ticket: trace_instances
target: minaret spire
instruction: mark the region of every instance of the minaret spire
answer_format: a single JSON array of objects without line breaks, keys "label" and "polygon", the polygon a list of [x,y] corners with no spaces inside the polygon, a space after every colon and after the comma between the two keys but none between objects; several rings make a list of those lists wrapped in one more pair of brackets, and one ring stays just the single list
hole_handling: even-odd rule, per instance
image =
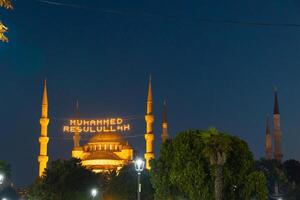
[{"label": "minaret spire", "polygon": [[168,129],[167,114],[167,105],[166,100],[164,100],[163,107],[163,115],[162,119],[163,117],[162,124],[162,133],[161,138],[162,136],[162,142],[164,143],[168,138]]},{"label": "minaret spire", "polygon": [[273,114],[280,114],[279,111],[278,95],[277,89],[278,88],[274,87],[274,105]]},{"label": "minaret spire", "polygon": [[47,86],[47,81],[45,78],[44,83],[43,95],[42,100],[42,117],[43,117],[47,118],[48,116],[48,101]]},{"label": "minaret spire", "polygon": [[269,115],[267,115],[266,118],[266,133],[265,148],[265,156],[266,160],[272,160],[273,156],[272,153],[273,155],[272,148],[272,140],[269,124]]},{"label": "minaret spire", "polygon": [[150,74],[149,81],[148,89],[147,102],[147,114],[152,114],[152,78]]},{"label": "minaret spire", "polygon": [[[78,127],[76,127],[73,138],[74,144],[74,150],[78,147],[80,147],[80,135]],[[76,115],[75,113],[77,121],[79,118],[79,114],[80,116],[79,111],[79,102],[80,101],[76,100]]]},{"label": "minaret spire", "polygon": [[155,158],[154,157],[153,146],[154,136],[153,129],[154,117],[152,113],[153,109],[152,104],[152,79],[150,75],[149,82],[148,91],[147,102],[147,106],[145,118],[146,124],[146,132],[144,136],[145,136],[146,144],[146,152],[144,156],[146,161],[146,169],[150,170],[150,160]]},{"label": "minaret spire", "polygon": [[38,157],[39,167],[39,177],[43,177],[42,176],[47,166],[47,163],[49,159],[47,153],[47,145],[49,141],[49,139],[47,135],[48,133],[48,126],[49,122],[48,113],[48,102],[47,87],[46,78],[44,82],[44,87],[42,101],[42,106],[40,122],[41,128],[41,133],[39,138],[40,148],[40,153]]},{"label": "minaret spire", "polygon": [[[79,126],[75,128],[75,131],[73,137],[74,146],[72,152],[72,157],[75,158],[82,159],[83,153],[83,149],[80,145],[80,141],[81,137],[80,138],[80,133],[79,128],[80,128]],[[79,120],[80,116],[79,106],[79,102],[77,99],[76,102],[75,117],[76,119],[74,120]]]},{"label": "minaret spire", "polygon": [[274,158],[281,163],[283,154],[282,153],[282,149],[281,145],[282,143],[281,139],[282,135],[280,125],[280,116],[279,109],[278,92],[276,88],[274,90],[274,107],[273,118],[274,128],[273,132],[274,138]]}]

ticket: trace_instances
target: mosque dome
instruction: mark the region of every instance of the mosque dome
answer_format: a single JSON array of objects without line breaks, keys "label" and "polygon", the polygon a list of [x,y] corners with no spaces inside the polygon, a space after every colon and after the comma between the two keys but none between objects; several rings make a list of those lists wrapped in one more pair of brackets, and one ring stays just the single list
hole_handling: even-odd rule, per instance
[{"label": "mosque dome", "polygon": [[96,134],[89,139],[88,143],[83,146],[82,150],[82,154],[79,156],[82,161],[82,165],[91,170],[95,172],[101,172],[109,170],[120,170],[123,166],[128,164],[132,161],[133,157],[133,149],[124,138],[122,134],[118,133],[110,132],[105,133],[100,133]]},{"label": "mosque dome", "polygon": [[111,142],[124,142],[123,136],[122,135],[118,133],[113,133],[109,132],[107,133],[100,133],[95,135],[89,139],[88,143]]}]

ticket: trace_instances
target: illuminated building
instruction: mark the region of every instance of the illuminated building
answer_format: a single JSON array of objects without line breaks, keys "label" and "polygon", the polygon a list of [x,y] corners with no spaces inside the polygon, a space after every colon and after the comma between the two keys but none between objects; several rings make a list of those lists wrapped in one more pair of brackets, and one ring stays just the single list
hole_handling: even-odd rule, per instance
[{"label": "illuminated building", "polygon": [[266,133],[265,148],[265,155],[267,160],[271,160],[273,159],[272,140],[269,124],[269,116],[267,116],[266,123]]},{"label": "illuminated building", "polygon": [[146,115],[145,114],[146,128],[146,132],[144,136],[146,141],[146,152],[144,155],[144,157],[146,161],[146,169],[150,170],[151,169],[150,164],[150,160],[153,159],[154,159],[153,144],[154,138],[153,128],[154,118],[152,111],[153,110],[152,105],[152,88],[151,77],[150,77],[148,90]]},{"label": "illuminated building", "polygon": [[[267,118],[266,130],[265,149],[265,158],[268,160],[274,159],[281,163],[283,155],[282,152],[282,134],[280,126],[280,114],[279,109],[278,94],[277,89],[275,89],[274,94],[274,100],[273,119],[273,124],[274,126],[273,133],[271,136],[269,125],[268,119]],[[273,151],[272,146],[272,137],[273,135],[274,143],[274,152],[271,151]]]},{"label": "illuminated building", "polygon": [[282,160],[282,154],[281,139],[282,135],[280,125],[280,114],[279,110],[278,95],[277,91],[275,88],[274,97],[274,107],[273,118],[274,128],[273,132],[274,138],[274,156],[275,160],[279,161],[280,163]]},{"label": "illuminated building", "polygon": [[162,117],[163,115],[162,126],[162,134],[161,136],[163,144],[168,138],[168,130],[167,115],[167,106],[166,101],[164,101],[163,108],[163,112]]},{"label": "illuminated building", "polygon": [[[100,172],[112,170],[119,170],[125,165],[129,164],[133,159],[133,149],[124,139],[123,134],[116,132],[110,132],[98,133],[91,137],[85,145],[81,147],[80,144],[80,134],[79,129],[80,125],[88,124],[91,131],[93,125],[101,124],[102,125],[106,124],[110,126],[113,125],[119,125],[124,122],[119,118],[111,118],[113,119],[102,120],[70,120],[70,124],[76,125],[74,129],[74,137],[73,135],[74,146],[72,152],[72,157],[82,159],[82,165],[91,170],[95,172]],[[77,100],[76,105],[76,117],[79,119],[79,104]],[[93,129],[96,130],[96,128]]]},{"label": "illuminated building", "polygon": [[82,165],[91,170],[95,172],[100,172],[110,170],[117,170],[121,169],[124,165],[129,164],[133,159],[133,148],[124,140],[123,136],[119,133],[98,133],[89,139],[89,141],[82,147],[74,147],[72,152],[72,156],[78,158],[82,160]]},{"label": "illuminated building", "polygon": [[46,169],[48,160],[49,159],[47,153],[47,146],[49,139],[47,135],[49,121],[48,114],[48,103],[47,88],[46,81],[45,79],[44,86],[42,101],[42,112],[40,120],[41,130],[41,134],[39,138],[40,148],[40,153],[38,157],[39,167],[39,176],[40,178],[43,174],[45,169]]},{"label": "illuminated building", "polygon": [[[95,172],[101,172],[111,170],[120,170],[123,166],[132,162],[134,157],[134,149],[125,139],[121,132],[130,130],[130,124],[124,123],[123,118],[95,119],[80,119],[79,112],[79,104],[77,100],[76,105],[76,119],[70,119],[69,124],[63,127],[63,132],[68,133],[73,135],[73,139],[74,145],[71,153],[72,157],[81,159],[83,166]],[[144,157],[146,162],[146,169],[150,170],[150,160],[154,158],[154,146],[153,148],[154,136],[153,127],[154,119],[152,103],[152,89],[151,76],[150,78],[148,88],[145,119],[146,125],[146,132],[144,135],[146,146]],[[41,135],[39,140],[40,144],[40,154],[38,158],[39,162],[39,175],[41,177],[47,165],[48,159],[47,150],[47,146],[49,139],[47,135],[47,128],[49,123],[48,112],[48,102],[46,82],[45,81],[42,104],[42,115],[40,120],[41,128]],[[164,103],[162,127],[163,129],[161,137],[164,142],[168,137],[168,129],[166,107],[166,103]],[[92,133],[93,135],[85,144],[81,144],[81,133]]]}]

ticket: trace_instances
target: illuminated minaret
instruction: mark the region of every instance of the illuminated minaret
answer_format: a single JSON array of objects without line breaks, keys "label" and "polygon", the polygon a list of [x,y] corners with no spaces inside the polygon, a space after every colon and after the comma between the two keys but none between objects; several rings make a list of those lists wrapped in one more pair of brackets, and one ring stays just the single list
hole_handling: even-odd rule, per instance
[{"label": "illuminated minaret", "polygon": [[[74,144],[74,149],[77,149],[75,148],[80,147],[80,135],[78,129],[79,128],[76,128],[74,134],[73,138]],[[77,99],[76,104],[76,119],[79,119],[79,103]]]},{"label": "illuminated minaret", "polygon": [[163,112],[162,127],[162,134],[161,136],[163,144],[168,138],[168,129],[167,114],[167,105],[166,101],[164,101],[163,108]]},{"label": "illuminated minaret", "polygon": [[273,118],[274,128],[273,132],[274,138],[274,156],[275,160],[276,160],[280,162],[282,161],[282,155],[281,138],[282,132],[281,134],[280,123],[280,116],[278,98],[278,93],[276,88],[275,87],[274,94],[274,107]]},{"label": "illuminated minaret", "polygon": [[153,144],[154,138],[153,128],[154,118],[152,111],[152,91],[151,76],[150,76],[148,92],[147,103],[147,112],[145,116],[146,126],[146,132],[144,136],[145,136],[146,144],[146,152],[144,156],[146,161],[146,169],[150,170],[150,160],[153,159],[154,159]]},{"label": "illuminated minaret", "polygon": [[[83,150],[81,146],[80,145],[80,134],[78,128],[80,127],[76,127],[75,130],[73,138],[74,146],[72,152],[72,157],[80,159],[82,158]],[[79,110],[79,102],[77,99],[76,104],[76,112],[75,116],[78,121],[79,119],[79,115],[80,117]]]},{"label": "illuminated minaret", "polygon": [[38,157],[39,167],[39,177],[43,177],[42,176],[47,166],[48,159],[49,159],[47,155],[47,146],[49,139],[47,135],[48,130],[47,130],[49,122],[48,113],[48,103],[47,90],[46,79],[44,83],[44,88],[42,100],[42,111],[40,120],[41,130],[41,134],[39,138],[40,148],[40,153]]},{"label": "illuminated minaret", "polygon": [[266,120],[266,133],[265,148],[265,156],[266,160],[272,160],[273,156],[272,144],[272,140],[269,124],[269,115],[267,115]]}]

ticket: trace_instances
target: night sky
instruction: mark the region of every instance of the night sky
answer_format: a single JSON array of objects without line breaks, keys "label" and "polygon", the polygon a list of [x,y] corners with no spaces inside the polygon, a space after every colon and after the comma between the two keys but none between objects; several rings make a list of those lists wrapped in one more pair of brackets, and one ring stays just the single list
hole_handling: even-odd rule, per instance
[{"label": "night sky", "polygon": [[[279,99],[282,123],[284,159],[292,158],[300,159],[299,147],[300,141],[300,27],[287,25],[277,26],[277,24],[300,24],[300,1],[272,1],[250,0],[239,1],[201,0],[190,1],[174,0],[170,1],[154,0],[107,1],[93,0],[57,0],[56,2],[73,5],[55,5],[32,0],[15,0],[13,12],[1,9],[1,20],[10,28],[8,44],[0,43],[0,127],[0,159],[12,164],[13,178],[17,186],[28,186],[37,176],[38,139],[40,131],[39,121],[43,79],[47,77],[48,86],[50,123],[49,128],[50,143],[48,147],[50,159],[69,158],[71,154],[72,144],[71,136],[62,133],[62,126],[66,119],[74,116],[75,100],[79,99],[81,116],[87,118],[101,118],[111,116],[119,116],[130,118],[132,129],[127,135],[131,144],[143,154],[145,125],[143,116],[145,111],[148,77],[152,73],[153,84],[156,144],[156,154],[159,150],[160,140],[161,107],[164,99],[168,101],[169,132],[173,138],[179,131],[189,129],[202,129],[213,126],[223,131],[239,136],[247,141],[256,158],[264,156],[265,117],[267,113],[272,114],[273,104],[273,85],[279,88]],[[226,23],[231,20],[242,23]],[[262,26],[260,23],[276,24]],[[249,24],[243,22],[253,22],[258,24]]]}]

